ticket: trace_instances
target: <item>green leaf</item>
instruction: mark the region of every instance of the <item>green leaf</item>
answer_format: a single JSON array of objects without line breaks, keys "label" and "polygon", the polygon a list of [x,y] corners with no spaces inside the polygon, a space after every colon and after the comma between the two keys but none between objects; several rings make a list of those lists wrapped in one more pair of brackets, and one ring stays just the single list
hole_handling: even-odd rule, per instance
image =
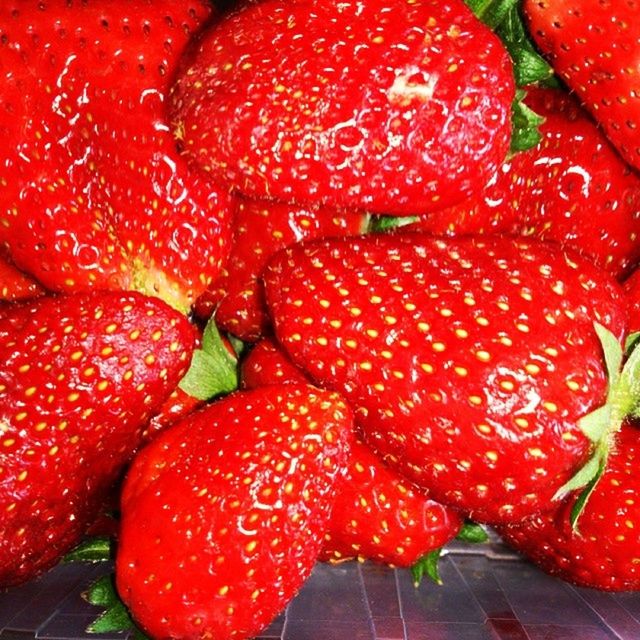
[{"label": "green leaf", "polygon": [[578,425],[581,431],[595,444],[601,441],[608,431],[611,424],[611,408],[607,403],[589,413],[578,420]]},{"label": "green leaf", "polygon": [[103,613],[93,622],[87,628],[87,633],[106,633],[132,630],[134,624],[126,608],[123,603],[120,602],[113,605]]},{"label": "green leaf", "polygon": [[573,491],[582,490],[575,503],[570,517],[573,528],[577,531],[577,522],[598,482],[605,470],[610,450],[615,444],[615,437],[625,419],[636,411],[640,412],[640,349],[633,349],[625,363],[622,348],[615,335],[604,326],[596,322],[594,328],[600,341],[608,377],[608,389],[606,403],[580,419],[578,425],[586,436],[595,444],[591,456],[569,481],[558,490],[554,496],[554,500],[562,499]]},{"label": "green leaf", "polygon": [[111,538],[105,537],[95,537],[87,540],[76,547],[63,558],[63,562],[67,563],[76,562],[97,562],[111,560],[113,552],[113,542]]},{"label": "green leaf", "polygon": [[603,351],[610,386],[615,385],[620,376],[620,372],[622,367],[623,355],[623,350],[615,335],[608,329],[599,323],[595,322],[594,325],[595,330],[600,340]]},{"label": "green leaf", "polygon": [[485,529],[481,525],[467,520],[463,525],[460,531],[456,537],[458,540],[470,543],[484,543],[488,541],[489,537]]},{"label": "green leaf", "polygon": [[583,512],[588,500],[605,470],[606,466],[606,460],[601,460],[600,465],[596,474],[586,485],[581,492],[573,506],[571,511],[570,520],[573,530],[577,533],[579,533],[578,521],[580,516]]},{"label": "green leaf", "polygon": [[496,32],[503,42],[513,60],[515,82],[518,87],[523,87],[534,84],[541,83],[547,85],[558,85],[553,69],[548,63],[538,52],[529,35],[521,15],[520,7],[516,4],[510,8],[498,26]]},{"label": "green leaf", "polygon": [[228,339],[235,353],[238,359],[244,352],[247,346],[248,345],[235,336],[229,335]]},{"label": "green leaf", "polygon": [[381,233],[385,232],[414,223],[419,219],[418,216],[394,216],[378,215],[376,216],[371,216],[369,223],[368,232],[373,233]]},{"label": "green leaf", "polygon": [[238,372],[237,359],[226,347],[212,317],[207,324],[203,333],[201,348],[194,351],[190,367],[178,386],[185,392],[200,400],[206,401],[235,390],[238,386]]},{"label": "green leaf", "polygon": [[120,598],[115,587],[113,573],[101,577],[92,584],[84,595],[85,600],[92,604],[103,608],[104,610],[86,629],[87,633],[104,633],[134,631],[134,637],[140,640],[144,640],[148,637],[137,628],[126,607]]},{"label": "green leaf", "polygon": [[522,101],[526,94],[524,90],[518,89],[512,107],[512,134],[510,151],[513,153],[525,151],[536,146],[542,138],[539,127],[545,120],[526,105]]},{"label": "green leaf", "polygon": [[439,574],[439,561],[442,554],[442,549],[436,549],[419,559],[411,568],[414,586],[418,587],[426,574],[433,582],[439,585],[443,584]]},{"label": "green leaf", "polygon": [[582,488],[588,485],[599,477],[598,474],[602,465],[606,460],[606,452],[605,456],[599,447],[591,458],[578,470],[576,474],[565,483],[553,496],[553,500],[560,500],[564,498],[571,492]]},{"label": "green leaf", "polygon": [[466,0],[466,4],[483,23],[494,30],[503,22],[505,18],[518,4],[519,0]]},{"label": "green leaf", "polygon": [[625,346],[624,350],[626,355],[630,355],[632,351],[634,351],[640,342],[640,332],[636,332],[628,335],[625,342]]},{"label": "green leaf", "polygon": [[98,606],[107,607],[116,597],[115,588],[113,584],[113,580],[111,575],[105,575],[98,579],[90,585],[89,589],[83,594],[84,599],[91,604]]},{"label": "green leaf", "polygon": [[627,351],[629,355],[622,370],[618,384],[617,394],[613,400],[614,407],[617,412],[621,420],[628,416],[638,417],[640,414],[640,348],[633,348]]}]

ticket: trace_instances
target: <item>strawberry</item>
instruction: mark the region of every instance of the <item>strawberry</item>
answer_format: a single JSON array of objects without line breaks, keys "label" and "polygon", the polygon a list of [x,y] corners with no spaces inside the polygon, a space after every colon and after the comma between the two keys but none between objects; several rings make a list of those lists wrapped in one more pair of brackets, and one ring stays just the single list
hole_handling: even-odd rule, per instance
[{"label": "strawberry", "polygon": [[138,444],[147,421],[176,386],[188,366],[195,337],[189,321],[157,299],[137,293],[95,292],[86,294],[43,298],[4,311],[0,316],[0,444],[0,509],[3,515],[0,531],[0,585],[7,586],[26,581],[54,564],[68,550],[76,544],[96,516],[107,493]]},{"label": "strawberry", "polygon": [[637,6],[634,0],[562,0],[554,2],[543,0],[523,0],[523,8],[532,38],[550,62],[556,72],[578,96],[599,123],[626,161],[640,169],[640,98],[636,76],[640,58],[640,25]]},{"label": "strawberry", "polygon": [[264,307],[263,293],[259,281],[260,274],[269,257],[278,250],[294,242],[309,238],[355,234],[364,230],[368,218],[365,214],[337,211],[321,206],[299,206],[273,201],[258,201],[238,198],[234,224],[234,238],[230,255],[221,275],[197,301],[194,310],[199,317],[208,318],[215,312],[216,323],[223,329],[247,342],[256,341],[268,328],[268,321]]},{"label": "strawberry", "polygon": [[431,210],[454,204],[478,190],[502,162],[509,146],[514,85],[510,59],[500,40],[459,0],[401,2],[397,0],[371,0],[367,2],[314,3],[297,0],[270,0],[245,4],[205,30],[185,58],[172,92],[171,111],[175,131],[189,160],[214,178],[249,196],[304,203],[313,202],[383,213],[404,214]]},{"label": "strawberry", "polygon": [[623,287],[627,296],[629,304],[629,332],[632,333],[640,332],[640,269],[636,268],[633,272],[623,283]]},{"label": "strawberry", "polygon": [[[356,558],[367,559],[390,565],[407,567],[411,566],[455,537],[461,527],[462,519],[457,512],[436,502],[388,467],[362,442],[355,439],[344,478],[340,482],[335,503],[327,529],[320,559],[329,562],[339,562]],[[249,389],[270,384],[301,382],[307,380],[302,371],[294,365],[274,342],[264,338],[255,345],[243,362],[241,371],[243,387]]]},{"label": "strawberry", "polygon": [[317,385],[340,391],[355,409],[356,419],[367,443],[397,470],[428,491],[435,500],[458,507],[476,521],[510,522],[549,507],[550,500],[588,458],[592,445],[577,420],[606,401],[607,375],[594,322],[609,328],[615,343],[625,332],[626,306],[620,285],[606,273],[590,263],[544,243],[489,236],[443,240],[420,234],[376,234],[369,236],[302,243],[276,254],[264,272],[267,300],[278,340],[296,365],[304,369]]},{"label": "strawberry", "polygon": [[339,562],[355,558],[372,560],[384,564],[409,568],[428,554],[439,549],[456,536],[462,526],[462,518],[458,512],[435,501],[387,466],[364,444],[356,439],[352,448],[352,453],[345,477],[340,483],[338,495],[327,531],[320,559],[329,562]]},{"label": "strawberry", "polygon": [[4,139],[0,183],[0,245],[5,244],[15,265],[32,274],[52,291],[72,292],[94,288],[133,289],[160,296],[184,311],[218,274],[230,237],[229,196],[189,170],[178,153],[165,116],[165,98],[175,66],[189,38],[212,11],[200,0],[85,1],[49,0],[45,6],[35,0],[11,0],[0,8],[0,131]]},{"label": "strawberry", "polygon": [[237,392],[215,402],[159,435],[135,460],[127,476],[122,496],[122,524],[116,562],[117,590],[139,624],[154,638],[248,638],[258,634],[285,606],[306,579],[317,558],[334,499],[336,482],[343,472],[349,451],[352,415],[340,396],[305,385],[291,384]]},{"label": "strawberry", "polygon": [[241,362],[240,371],[240,386],[245,389],[250,389],[272,384],[297,382],[298,383],[310,383],[309,379],[302,370],[293,363],[272,338],[263,338],[255,344]]},{"label": "strawberry", "polygon": [[539,128],[543,138],[535,148],[512,156],[501,167],[481,193],[462,204],[424,217],[418,223],[402,228],[411,230],[417,228],[435,233],[453,235],[476,233],[511,233],[553,241],[581,252],[617,277],[623,277],[640,257],[640,178],[620,157],[594,122],[573,98],[561,90],[531,88],[524,101],[546,120]]},{"label": "strawberry", "polygon": [[579,497],[575,494],[568,497],[553,511],[498,530],[504,540],[547,572],[577,585],[611,591],[640,590],[640,511],[637,498],[640,486],[637,468],[640,457],[640,439],[637,425],[626,423],[619,432],[616,446],[610,455],[607,467],[578,519],[577,530],[571,523],[571,512]]},{"label": "strawberry", "polygon": [[43,294],[45,292],[38,282],[17,268],[4,254],[0,247],[0,301],[9,302],[31,299]]}]

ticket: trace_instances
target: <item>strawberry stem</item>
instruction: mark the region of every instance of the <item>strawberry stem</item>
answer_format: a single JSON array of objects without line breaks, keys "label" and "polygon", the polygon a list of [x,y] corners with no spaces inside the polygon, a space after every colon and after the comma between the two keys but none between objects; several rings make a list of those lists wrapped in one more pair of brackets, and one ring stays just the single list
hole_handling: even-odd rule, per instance
[{"label": "strawberry stem", "polygon": [[112,538],[100,536],[87,539],[72,550],[62,559],[63,563],[84,562],[100,562],[107,561],[113,558],[114,552],[114,543]]}]

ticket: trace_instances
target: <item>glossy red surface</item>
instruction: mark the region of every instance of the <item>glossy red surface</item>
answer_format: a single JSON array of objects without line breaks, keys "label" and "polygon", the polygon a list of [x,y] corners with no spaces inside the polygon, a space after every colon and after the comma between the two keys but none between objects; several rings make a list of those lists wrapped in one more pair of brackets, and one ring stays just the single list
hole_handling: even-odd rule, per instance
[{"label": "glossy red surface", "polygon": [[149,0],[75,3],[51,0],[41,10],[40,3],[11,0],[0,7],[0,134],[2,138],[0,188],[0,242],[6,243],[13,261],[53,290],[70,291],[91,288],[134,288],[158,294],[184,308],[218,272],[229,237],[228,195],[187,170],[166,123],[164,100],[175,64],[191,34],[211,12],[204,3],[189,0],[153,2]]},{"label": "glossy red surface", "polygon": [[510,60],[501,42],[458,0],[444,4],[435,0],[321,3],[285,0],[249,3],[212,26],[198,41],[185,61],[173,95],[172,118],[190,159],[217,179],[252,197],[318,203],[397,214],[417,213],[453,204],[482,186],[503,160],[509,145],[511,104],[514,94]]},{"label": "glossy red surface", "polygon": [[549,245],[497,237],[440,240],[427,236],[399,234],[315,242],[283,251],[270,262],[265,273],[267,299],[278,339],[291,358],[321,386],[341,391],[353,407],[365,440],[398,470],[427,490],[436,500],[459,507],[481,522],[513,521],[547,506],[552,496],[582,461],[591,445],[576,423],[578,418],[605,402],[606,374],[593,323],[596,318],[620,339],[626,328],[626,304],[620,287],[608,274]]}]

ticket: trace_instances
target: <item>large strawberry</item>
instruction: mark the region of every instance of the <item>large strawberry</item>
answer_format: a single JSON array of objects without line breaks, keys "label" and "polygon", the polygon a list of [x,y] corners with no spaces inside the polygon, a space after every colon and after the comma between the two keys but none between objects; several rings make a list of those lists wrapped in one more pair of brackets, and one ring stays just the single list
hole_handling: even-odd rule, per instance
[{"label": "large strawberry", "polygon": [[579,97],[604,129],[610,139],[627,161],[636,168],[640,168],[640,94],[637,81],[637,71],[640,64],[640,23],[635,1],[615,0],[556,0],[552,2],[544,0],[524,0],[523,6],[532,37],[560,76]]},{"label": "large strawberry", "polygon": [[294,361],[319,385],[341,391],[355,409],[357,420],[366,440],[391,465],[429,491],[436,500],[459,507],[476,519],[489,522],[511,521],[543,509],[589,455],[590,442],[577,421],[606,401],[607,375],[594,322],[609,328],[614,344],[625,333],[626,305],[620,286],[608,274],[589,263],[543,243],[498,237],[440,239],[418,234],[376,235],[359,238],[326,240],[297,245],[276,255],[265,270],[267,299],[278,339]]},{"label": "large strawberry", "polygon": [[211,12],[202,0],[145,0],[134,3],[123,0],[73,2],[50,0],[44,5],[36,0],[11,0],[0,7],[0,132],[3,139],[0,182],[0,243],[7,246],[14,262],[52,290],[68,292],[93,288],[135,289],[160,296],[184,310],[218,273],[230,232],[227,193],[188,170],[177,150],[165,118],[165,97],[176,63],[191,35]]},{"label": "large strawberry", "polygon": [[299,206],[273,201],[259,201],[237,198],[233,228],[234,236],[231,251],[221,275],[197,301],[194,310],[199,317],[208,318],[215,312],[216,324],[244,341],[254,342],[266,331],[268,321],[264,307],[264,297],[259,277],[268,259],[278,250],[295,242],[310,238],[356,234],[364,230],[367,222],[367,215],[356,212],[333,210],[319,205]]},{"label": "large strawberry", "polygon": [[45,298],[0,312],[0,509],[3,515],[0,527],[0,586],[21,583],[51,566],[76,543],[96,516],[107,492],[139,443],[143,427],[178,383],[189,364],[195,336],[189,321],[159,300],[138,293],[96,292],[87,294]]},{"label": "large strawberry", "polygon": [[499,39],[459,0],[437,1],[374,0],[319,3],[303,0],[270,0],[246,4],[205,31],[185,60],[173,92],[172,120],[190,161],[249,196],[303,202],[320,201],[330,205],[401,214],[433,210],[463,199],[482,186],[503,160],[509,146],[514,90],[510,59]]},{"label": "large strawberry", "polygon": [[481,192],[462,204],[424,217],[406,229],[421,228],[435,233],[451,235],[504,232],[554,241],[580,251],[618,277],[624,276],[640,257],[640,178],[620,157],[594,122],[573,98],[561,90],[531,88],[525,100],[526,104],[546,119],[540,127],[542,139],[536,147],[513,156],[506,161]]},{"label": "large strawberry", "polygon": [[617,445],[609,458],[607,467],[573,527],[571,513],[578,499],[578,494],[570,495],[556,510],[499,530],[504,539],[547,572],[577,585],[612,591],[640,590],[640,505],[637,497],[640,490],[640,478],[637,469],[640,458],[640,434],[637,426],[627,422],[619,432]]},{"label": "large strawberry", "polygon": [[161,434],[136,459],[127,477],[122,497],[122,525],[116,565],[118,591],[141,626],[154,638],[214,638],[218,640],[253,637],[277,615],[307,578],[317,558],[334,499],[337,480],[345,469],[353,426],[351,412],[337,394],[294,384],[238,392],[214,403]]}]

